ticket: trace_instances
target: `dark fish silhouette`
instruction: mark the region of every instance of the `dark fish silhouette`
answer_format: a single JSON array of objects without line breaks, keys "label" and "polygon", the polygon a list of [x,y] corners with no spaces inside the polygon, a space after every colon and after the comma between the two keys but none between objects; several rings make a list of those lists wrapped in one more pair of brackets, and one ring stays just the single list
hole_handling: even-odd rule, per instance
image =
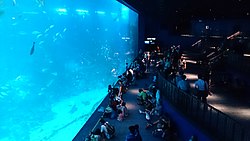
[{"label": "dark fish silhouette", "polygon": [[30,51],[30,55],[32,55],[34,53],[35,47],[35,42],[33,42],[33,45]]}]

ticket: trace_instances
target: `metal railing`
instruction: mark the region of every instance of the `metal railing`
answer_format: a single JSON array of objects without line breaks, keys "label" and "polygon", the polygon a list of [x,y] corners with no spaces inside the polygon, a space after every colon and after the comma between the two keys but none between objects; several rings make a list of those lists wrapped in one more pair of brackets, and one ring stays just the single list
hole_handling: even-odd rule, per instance
[{"label": "metal railing", "polygon": [[167,80],[159,73],[158,74],[158,85],[161,92],[164,98],[166,99],[174,106],[180,111],[188,117],[194,122],[200,125],[217,140],[220,141],[249,141],[250,139],[250,131],[249,131],[245,128],[238,122],[227,115],[208,104],[202,102],[194,96],[178,89],[175,85]]}]

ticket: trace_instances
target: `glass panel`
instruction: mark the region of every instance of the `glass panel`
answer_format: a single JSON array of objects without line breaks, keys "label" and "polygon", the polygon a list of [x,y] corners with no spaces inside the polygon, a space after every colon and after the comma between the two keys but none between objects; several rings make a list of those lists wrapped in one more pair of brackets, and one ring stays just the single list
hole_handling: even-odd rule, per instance
[{"label": "glass panel", "polygon": [[29,0],[13,1],[0,0],[0,90],[0,140],[21,141],[58,140],[72,140],[94,111],[107,94],[107,86],[115,82],[118,76],[122,74],[125,70],[125,63],[131,63],[136,53],[138,44],[138,14],[115,0],[86,0],[82,1],[78,0],[74,1],[52,0]]}]

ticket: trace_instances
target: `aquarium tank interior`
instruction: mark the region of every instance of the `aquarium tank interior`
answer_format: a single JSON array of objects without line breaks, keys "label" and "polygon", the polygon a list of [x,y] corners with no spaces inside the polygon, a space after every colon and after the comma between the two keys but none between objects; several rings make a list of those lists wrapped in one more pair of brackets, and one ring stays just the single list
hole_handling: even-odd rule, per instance
[{"label": "aquarium tank interior", "polygon": [[0,0],[0,104],[0,141],[71,141],[74,137],[100,104],[107,94],[108,85],[116,82],[118,76],[122,74],[125,70],[125,63],[131,63],[137,54],[138,46],[138,13],[132,10],[123,4],[115,0]]}]

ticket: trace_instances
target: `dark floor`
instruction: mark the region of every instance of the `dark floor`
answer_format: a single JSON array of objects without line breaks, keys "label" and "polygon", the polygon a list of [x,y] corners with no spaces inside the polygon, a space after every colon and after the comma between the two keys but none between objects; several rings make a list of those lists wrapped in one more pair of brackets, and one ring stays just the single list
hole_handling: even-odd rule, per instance
[{"label": "dark floor", "polygon": [[[129,132],[128,128],[131,124],[132,125],[138,124],[140,128],[140,132],[143,139],[143,140],[148,141],[152,141],[163,140],[160,138],[153,137],[152,132],[153,128],[145,129],[147,123],[145,117],[145,115],[139,113],[139,109],[143,110],[145,109],[141,106],[137,104],[136,97],[138,93],[138,89],[141,88],[147,88],[152,81],[151,76],[146,77],[148,78],[137,80],[135,86],[130,86],[129,90],[123,96],[123,98],[125,102],[129,112],[129,116],[123,121],[119,121],[115,119],[111,119],[105,118],[108,122],[115,126],[116,130],[116,136],[110,140],[116,141],[120,141],[125,140],[126,136]],[[82,128],[78,134],[73,140],[74,141],[84,141],[84,139],[95,125],[100,117],[103,115],[97,111],[94,112],[94,113],[87,122]],[[106,107],[108,103],[107,97],[97,109],[102,106]],[[97,124],[96,128],[97,127],[100,128],[101,124]]]},{"label": "dark floor", "polygon": [[[214,84],[211,88],[212,95],[208,97],[208,104],[216,108],[224,113],[228,115],[246,127],[250,127],[250,96],[247,91],[244,91],[244,95],[241,90],[234,89],[233,90],[231,86],[223,84],[224,85],[218,84]],[[136,97],[139,88],[145,88],[152,82],[152,78],[149,73],[146,79],[137,80],[136,85],[130,87],[126,94],[124,94],[124,99],[127,103],[127,105],[129,112],[129,116],[122,122],[115,120],[105,119],[116,127],[116,136],[110,140],[118,141],[125,140],[125,138],[128,133],[128,128],[130,125],[139,124],[140,128],[140,132],[144,140],[148,141],[155,140],[163,140],[159,138],[153,137],[151,133],[153,129],[145,129],[146,123],[145,115],[138,112],[139,109],[144,109],[136,104]],[[95,125],[103,114],[96,111],[94,113],[87,122],[82,128],[74,139],[73,141],[84,141],[84,139]],[[191,64],[187,64],[188,68],[186,72],[188,80],[190,81],[191,85],[197,77],[197,72],[198,74],[200,68]],[[97,109],[102,106],[106,107],[108,103],[107,97]],[[244,75],[239,77],[242,79],[246,79]],[[98,123],[96,127],[101,127]],[[237,74],[238,73],[230,72],[233,74]]]},{"label": "dark floor", "polygon": [[[236,88],[235,86],[231,86],[235,84],[226,84],[224,85],[216,85],[212,86],[211,90],[212,92],[212,96],[209,96],[208,99],[208,103],[217,109],[228,115],[234,119],[239,122],[244,126],[248,128],[250,127],[250,98],[249,91],[242,90],[244,89],[242,88]],[[241,79],[245,79],[245,77],[244,77]]]},{"label": "dark floor", "polygon": [[[250,78],[248,74],[244,73],[241,72],[228,66],[223,66],[223,70],[217,71],[216,70],[211,74],[215,76],[212,80],[210,90],[212,94],[213,95],[209,95],[207,99],[209,104],[224,113],[228,115],[240,123],[247,128],[250,127],[250,94],[248,89],[250,86]],[[187,71],[188,75],[187,77],[192,86],[195,77],[196,78],[199,71],[203,69],[202,67],[196,64],[188,63],[187,66],[188,70]],[[225,81],[223,79],[224,77]]]}]

